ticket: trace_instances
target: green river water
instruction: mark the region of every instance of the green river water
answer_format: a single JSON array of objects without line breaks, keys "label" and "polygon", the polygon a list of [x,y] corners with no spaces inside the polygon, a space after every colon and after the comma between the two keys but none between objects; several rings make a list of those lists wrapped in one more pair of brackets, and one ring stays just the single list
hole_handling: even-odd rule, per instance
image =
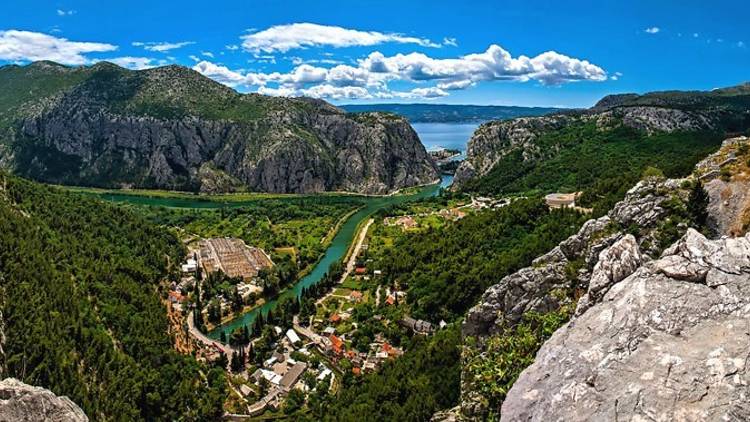
[{"label": "green river water", "polygon": [[[299,280],[291,287],[284,290],[275,298],[252,310],[228,322],[217,327],[207,334],[210,338],[218,340],[222,331],[228,336],[237,328],[247,324],[251,327],[257,315],[261,313],[265,316],[269,311],[274,309],[279,299],[295,296],[299,297],[304,289],[319,282],[328,271],[331,265],[343,258],[355,237],[358,225],[364,220],[379,210],[388,206],[425,198],[437,195],[442,187],[448,187],[452,181],[452,177],[444,175],[441,183],[422,187],[417,192],[409,194],[377,197],[366,197],[364,206],[348,218],[340,227],[323,256],[310,273]],[[115,202],[123,202],[138,205],[160,206],[182,208],[198,208],[203,209],[242,206],[243,201],[231,202],[223,202],[212,200],[184,198],[156,197],[109,193],[95,195],[102,199]]]}]

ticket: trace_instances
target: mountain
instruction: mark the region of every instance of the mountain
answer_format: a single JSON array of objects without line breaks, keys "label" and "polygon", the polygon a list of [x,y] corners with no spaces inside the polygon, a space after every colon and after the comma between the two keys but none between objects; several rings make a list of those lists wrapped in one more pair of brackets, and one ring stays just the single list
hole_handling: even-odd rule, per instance
[{"label": "mountain", "polygon": [[[627,195],[605,216],[587,221],[578,232],[535,260],[532,265],[506,277],[488,289],[466,316],[461,332],[470,346],[464,354],[461,406],[441,416],[442,420],[458,416],[475,419],[494,414],[505,420],[562,420],[571,421],[652,418],[658,420],[747,420],[745,360],[749,343],[743,331],[748,317],[746,285],[750,275],[750,185],[746,177],[750,160],[750,138],[739,137],[725,140],[720,149],[700,162],[690,176],[681,179],[645,178],[628,191]],[[700,199],[701,184],[706,187],[704,201]],[[739,192],[744,199],[734,201]]]},{"label": "mountain", "polygon": [[503,120],[527,116],[539,116],[561,111],[563,109],[547,107],[490,106],[469,105],[430,104],[362,104],[342,105],[341,108],[349,112],[387,112],[403,116],[412,123],[451,123],[474,122],[483,122],[491,120]]},{"label": "mountain", "polygon": [[[455,188],[493,194],[525,193],[535,190],[545,192],[560,190],[570,192],[595,188],[597,195],[606,195],[610,192],[618,192],[619,197],[640,178],[641,172],[648,166],[659,167],[669,178],[688,173],[699,159],[718,148],[726,133],[744,132],[750,128],[750,85],[745,85],[705,92],[656,92],[643,95],[623,94],[605,97],[591,109],[570,111],[539,117],[530,117],[484,123],[477,129],[468,143],[467,158],[456,171]],[[606,205],[611,206],[615,201],[610,199]]]},{"label": "mountain", "polygon": [[303,98],[290,99],[238,93],[185,67],[171,66],[135,71],[104,62],[88,67],[67,67],[51,62],[38,62],[25,66],[8,65],[0,69],[0,165],[18,174],[46,182],[111,187],[127,186],[217,192],[236,190],[294,193],[339,190],[381,194],[405,187],[433,182],[439,177],[434,164],[407,121],[394,115],[379,113],[348,114],[322,101]]}]

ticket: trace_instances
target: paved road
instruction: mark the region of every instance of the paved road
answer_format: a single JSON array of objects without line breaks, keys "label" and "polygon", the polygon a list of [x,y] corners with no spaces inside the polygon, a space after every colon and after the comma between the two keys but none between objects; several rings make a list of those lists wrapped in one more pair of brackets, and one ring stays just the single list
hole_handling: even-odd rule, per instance
[{"label": "paved road", "polygon": [[339,282],[339,283],[343,283],[344,281],[350,274],[354,269],[356,264],[356,260],[359,253],[363,244],[370,226],[374,223],[374,219],[370,218],[367,222],[365,226],[359,232],[356,244],[351,254],[347,263],[346,268]]},{"label": "paved road", "polygon": [[197,329],[194,325],[193,310],[188,315],[187,320],[189,331],[191,335],[202,343],[208,346],[217,346],[228,356],[226,357],[231,357],[232,351],[231,347],[218,341],[211,339]]}]

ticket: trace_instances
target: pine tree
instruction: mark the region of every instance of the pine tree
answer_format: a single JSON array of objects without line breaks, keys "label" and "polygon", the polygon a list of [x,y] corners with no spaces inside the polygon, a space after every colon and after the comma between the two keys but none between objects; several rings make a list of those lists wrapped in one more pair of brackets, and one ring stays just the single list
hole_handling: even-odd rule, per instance
[{"label": "pine tree", "polygon": [[691,219],[693,226],[700,231],[705,231],[707,227],[708,212],[707,208],[709,204],[709,199],[708,194],[705,190],[700,180],[698,180],[693,186],[689,195],[687,206],[689,215]]}]

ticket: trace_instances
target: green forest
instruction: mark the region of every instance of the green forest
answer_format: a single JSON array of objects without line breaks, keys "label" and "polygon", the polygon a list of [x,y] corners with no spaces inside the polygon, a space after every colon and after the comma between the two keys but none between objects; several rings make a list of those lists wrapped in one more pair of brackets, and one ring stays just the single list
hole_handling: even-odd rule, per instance
[{"label": "green forest", "polygon": [[172,234],[151,224],[129,210],[0,173],[0,265],[1,296],[5,341],[2,362],[3,376],[11,376],[33,385],[42,385],[59,395],[66,395],[81,407],[92,420],[211,420],[221,416],[225,384],[223,371],[202,366],[191,357],[180,355],[173,349],[164,303],[160,299],[160,282],[170,277],[170,265],[182,255],[182,246]]},{"label": "green forest", "polygon": [[500,281],[502,277],[530,264],[533,259],[551,249],[561,241],[576,232],[580,226],[588,217],[571,210],[555,210],[550,212],[541,200],[530,199],[517,201],[496,211],[481,212],[464,218],[439,230],[431,229],[403,236],[395,241],[375,266],[382,269],[387,283],[396,283],[406,289],[408,302],[415,317],[433,321],[445,320],[452,321],[464,314],[488,287]]},{"label": "green forest", "polygon": [[640,131],[622,126],[607,130],[599,130],[594,122],[570,124],[562,129],[542,134],[536,142],[542,152],[535,159],[523,160],[521,150],[517,150],[500,159],[486,176],[471,181],[466,185],[465,190],[494,195],[523,194],[529,195],[553,192],[566,192],[585,191],[580,205],[594,208],[594,215],[602,215],[624,196],[625,192],[640,180],[643,171],[648,167],[658,168],[668,177],[680,177],[690,173],[698,161],[718,148],[724,138],[723,134],[716,132],[683,132],[646,134]]}]

